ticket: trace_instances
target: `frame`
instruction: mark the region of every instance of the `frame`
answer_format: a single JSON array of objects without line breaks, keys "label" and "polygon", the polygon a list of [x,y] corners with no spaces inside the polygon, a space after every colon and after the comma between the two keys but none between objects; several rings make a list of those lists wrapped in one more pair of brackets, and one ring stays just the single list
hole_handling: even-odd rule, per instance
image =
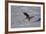
[{"label": "frame", "polygon": [[[45,15],[45,4],[43,2],[6,1],[6,3],[5,3],[5,31],[6,33],[22,33],[22,32],[40,32],[40,31],[44,31],[45,30],[45,16],[44,15]],[[34,9],[34,11],[40,10],[40,12],[38,11],[38,13],[40,13],[40,15],[39,16],[40,16],[40,19],[38,20],[36,19],[36,22],[38,22],[39,21],[40,24],[38,25],[38,24],[37,25],[36,24],[34,26],[33,25],[29,27],[29,26],[27,27],[27,25],[24,27],[24,26],[21,27],[21,26],[18,26],[22,24],[20,24],[16,26],[14,26],[13,27],[11,26],[11,21],[13,19],[13,21],[15,20],[13,18],[11,18],[11,13],[13,15],[17,14],[13,10],[14,10],[14,8],[16,9],[16,12],[17,12],[18,9],[20,11],[17,7],[20,7],[20,9],[22,9],[22,11],[25,10],[26,13],[26,9],[29,11],[29,13],[31,12],[27,9],[28,6],[31,10],[33,12],[32,10]],[[11,5],[13,9],[11,10]],[[14,13],[10,12],[13,11]],[[32,22],[30,25],[33,24]],[[33,14],[36,14],[35,12]],[[13,8],[13,7],[15,7]],[[36,9],[38,9],[36,10]],[[33,19],[34,20],[34,18]],[[17,8],[17,9],[16,9]],[[32,8],[32,9],[31,8]],[[18,12],[19,13],[19,12]],[[28,13],[28,12],[27,12]],[[14,13],[15,13],[15,14]],[[25,15],[25,14],[24,14]],[[29,14],[30,15],[30,14]],[[32,14],[31,14],[32,15]],[[12,16],[13,17],[13,16]],[[16,18],[16,17],[15,17]],[[39,17],[38,18],[39,18]],[[19,18],[18,18],[19,19]],[[21,18],[22,19],[22,18]],[[16,22],[15,22],[16,23]],[[38,26],[37,26],[38,25]],[[39,25],[40,25],[40,26]]]}]

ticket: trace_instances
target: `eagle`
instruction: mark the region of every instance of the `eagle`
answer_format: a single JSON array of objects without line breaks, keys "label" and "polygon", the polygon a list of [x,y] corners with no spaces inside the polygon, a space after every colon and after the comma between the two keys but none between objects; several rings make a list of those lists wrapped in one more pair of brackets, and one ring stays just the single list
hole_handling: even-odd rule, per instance
[{"label": "eagle", "polygon": [[31,19],[35,16],[31,16],[31,17],[25,12],[22,13],[27,17],[24,19],[28,19],[30,22],[30,18]]}]

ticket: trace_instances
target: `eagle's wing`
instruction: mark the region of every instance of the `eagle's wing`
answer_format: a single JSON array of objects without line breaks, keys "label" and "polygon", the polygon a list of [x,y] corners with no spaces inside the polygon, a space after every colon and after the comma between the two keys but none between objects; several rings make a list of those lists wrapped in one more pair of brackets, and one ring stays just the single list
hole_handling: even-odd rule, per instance
[{"label": "eagle's wing", "polygon": [[35,17],[33,16],[31,16],[30,19]]},{"label": "eagle's wing", "polygon": [[29,15],[25,12],[23,12],[26,17],[29,18]]}]

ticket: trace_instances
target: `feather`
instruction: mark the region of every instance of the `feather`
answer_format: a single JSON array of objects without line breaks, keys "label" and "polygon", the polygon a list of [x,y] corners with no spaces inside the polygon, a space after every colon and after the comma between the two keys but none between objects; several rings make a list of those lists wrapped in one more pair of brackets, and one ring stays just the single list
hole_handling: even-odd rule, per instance
[{"label": "feather", "polygon": [[25,12],[23,12],[27,19],[28,17],[29,19],[29,15]]}]

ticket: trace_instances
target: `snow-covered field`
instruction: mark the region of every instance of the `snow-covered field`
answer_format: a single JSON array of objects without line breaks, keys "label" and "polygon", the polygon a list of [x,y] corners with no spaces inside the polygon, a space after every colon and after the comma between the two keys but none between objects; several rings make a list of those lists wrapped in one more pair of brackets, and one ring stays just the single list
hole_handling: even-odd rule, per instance
[{"label": "snow-covered field", "polygon": [[[41,19],[40,11],[40,7],[32,6],[11,6],[11,27],[14,28],[21,28],[34,27],[40,27],[40,25],[41,21],[35,21],[38,20],[40,17]],[[29,22],[27,19],[27,22],[25,18],[27,17],[22,13],[24,12],[28,13],[30,17],[33,16],[35,17],[31,19],[30,20]]]}]

